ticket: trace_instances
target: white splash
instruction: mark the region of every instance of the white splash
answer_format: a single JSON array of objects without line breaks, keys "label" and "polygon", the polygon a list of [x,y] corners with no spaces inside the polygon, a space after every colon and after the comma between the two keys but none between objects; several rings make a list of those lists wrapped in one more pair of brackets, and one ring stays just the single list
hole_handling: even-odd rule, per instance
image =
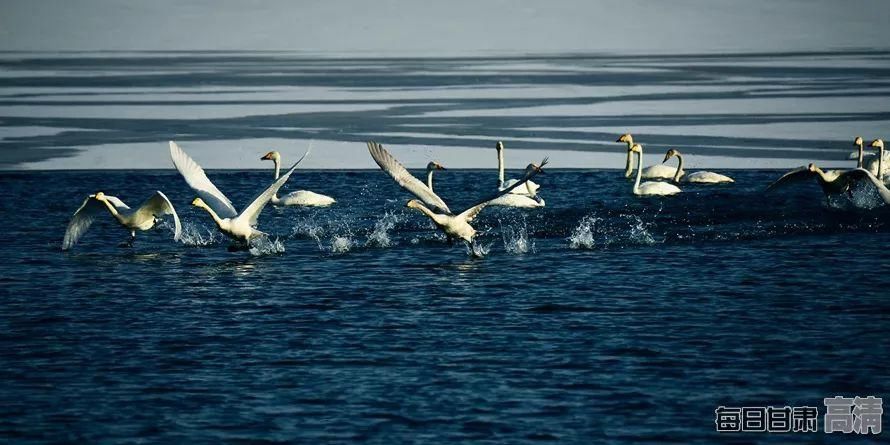
[{"label": "white splash", "polygon": [[253,240],[249,248],[249,253],[254,256],[260,256],[278,254],[285,252],[285,245],[277,238],[273,240],[267,237],[261,237]]},{"label": "white splash", "polygon": [[472,243],[465,243],[466,251],[469,256],[477,258],[483,258],[489,253],[491,248],[491,244],[486,245],[482,245],[476,241]]},{"label": "white splash", "polygon": [[368,236],[368,240],[365,244],[366,246],[389,247],[393,244],[393,242],[388,233],[395,225],[399,220],[399,216],[398,216],[392,212],[388,212],[376,221],[373,229]]},{"label": "white splash", "polygon": [[348,236],[334,235],[331,240],[330,249],[332,253],[344,253],[350,251],[354,245],[353,240]]},{"label": "white splash", "polygon": [[650,245],[656,243],[655,239],[647,229],[647,224],[637,215],[622,215],[617,216],[618,225],[610,225],[602,218],[592,215],[585,216],[574,230],[568,239],[570,247],[574,249],[592,249],[624,244],[635,245]]},{"label": "white splash", "polygon": [[225,237],[216,230],[212,230],[202,226],[200,226],[190,222],[185,222],[182,226],[182,231],[180,240],[184,245],[189,246],[201,247],[210,245],[220,241]]},{"label": "white splash", "polygon": [[501,233],[505,249],[508,253],[515,254],[522,254],[536,251],[534,240],[530,239],[528,233],[527,225],[524,220],[519,226],[501,226]]}]

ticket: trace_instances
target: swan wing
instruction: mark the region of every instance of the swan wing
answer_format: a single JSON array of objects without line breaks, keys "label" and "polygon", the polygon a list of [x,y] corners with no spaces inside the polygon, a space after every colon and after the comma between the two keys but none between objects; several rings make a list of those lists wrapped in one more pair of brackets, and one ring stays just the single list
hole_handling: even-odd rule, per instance
[{"label": "swan wing", "polygon": [[[464,218],[467,222],[471,222],[490,202],[499,198],[512,192],[512,190],[523,185],[538,174],[539,170],[532,170],[526,172],[524,176],[509,186],[482,200],[471,206],[459,214],[458,217]],[[545,157],[539,165],[541,167],[545,166],[549,161]]]},{"label": "swan wing", "polygon": [[803,166],[793,170],[785,174],[767,187],[766,191],[769,192],[783,186],[799,182],[802,182],[811,179],[814,173],[808,170],[807,166]]},{"label": "swan wing", "polygon": [[231,202],[207,177],[203,169],[174,142],[170,140],[169,145],[171,158],[175,167],[185,180],[190,187],[222,218],[230,218],[234,217],[238,214]]},{"label": "swan wing", "polygon": [[170,200],[160,191],[156,191],[153,195],[144,202],[135,212],[133,217],[140,221],[152,220],[167,215],[172,215],[174,222],[174,241],[179,241],[181,234],[181,224],[177,214]]},{"label": "swan wing", "polygon": [[849,185],[858,181],[866,181],[870,183],[874,186],[885,203],[886,204],[890,204],[890,192],[883,182],[876,177],[868,170],[861,168],[857,168],[844,172],[841,176],[841,180],[845,181]]},{"label": "swan wing", "polygon": [[308,149],[301,158],[295,162],[287,172],[276,180],[266,189],[257,196],[242,212],[236,219],[248,218],[248,221],[251,226],[255,226],[259,216],[266,205],[271,199],[287,181],[296,168],[306,157],[309,153]]},{"label": "swan wing", "polygon": [[[101,201],[95,199],[95,194],[91,194],[84,200],[82,204],[73,215],[66,229],[62,244],[62,250],[67,250],[74,246],[79,240],[88,230],[98,215],[109,210]],[[106,195],[106,197],[116,208],[125,209],[130,209],[120,199]]]},{"label": "swan wing", "polygon": [[372,157],[381,169],[394,179],[402,188],[408,191],[427,205],[434,208],[434,211],[441,213],[451,213],[448,207],[442,199],[425,185],[425,184],[415,177],[386,150],[379,144],[375,142],[367,142],[368,148]]}]

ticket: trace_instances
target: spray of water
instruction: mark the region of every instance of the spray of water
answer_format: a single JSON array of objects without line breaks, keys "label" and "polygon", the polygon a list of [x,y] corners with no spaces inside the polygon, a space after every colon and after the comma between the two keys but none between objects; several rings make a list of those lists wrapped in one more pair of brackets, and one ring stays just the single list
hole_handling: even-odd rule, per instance
[{"label": "spray of water", "polygon": [[646,223],[637,215],[621,214],[611,220],[606,220],[595,215],[586,215],[568,238],[569,246],[574,249],[595,249],[618,245],[648,245],[655,244],[656,240],[649,231]]}]

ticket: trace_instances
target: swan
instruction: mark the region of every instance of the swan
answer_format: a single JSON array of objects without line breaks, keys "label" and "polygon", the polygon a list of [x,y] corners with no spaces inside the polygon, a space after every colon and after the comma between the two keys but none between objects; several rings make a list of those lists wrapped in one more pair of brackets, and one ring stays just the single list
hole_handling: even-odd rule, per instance
[{"label": "swan", "polygon": [[[277,193],[272,197],[271,201],[272,205],[283,206],[323,207],[328,207],[336,202],[334,198],[306,190],[298,190],[285,195],[281,198],[278,197]],[[264,160],[272,160],[274,163],[275,179],[279,179],[281,156],[278,151],[270,151],[259,159]]]},{"label": "swan", "polygon": [[856,181],[862,178],[861,172],[852,173],[862,169],[824,171],[818,167],[812,162],[806,166],[800,167],[785,174],[767,187],[766,191],[768,192],[789,184],[815,178],[826,196],[844,193],[848,191],[851,184]]},{"label": "swan", "polygon": [[[505,180],[504,144],[500,141],[496,142],[496,147],[498,158],[498,168],[499,190],[503,190],[510,187],[519,181],[514,179]],[[527,186],[525,187],[513,188],[510,193],[535,197],[540,187],[539,185],[531,181],[527,181]]]},{"label": "swan", "polygon": [[[676,168],[668,166],[661,164],[653,165],[642,169],[642,178],[647,179],[673,179],[679,171],[679,177],[681,177],[686,173],[680,168]],[[616,142],[625,142],[628,148],[625,173],[625,178],[630,178],[633,171],[632,161],[633,151],[632,149],[635,144],[632,135],[627,133],[620,136]]]},{"label": "swan", "polygon": [[445,202],[427,186],[415,177],[387,151],[379,144],[375,142],[368,142],[368,148],[372,157],[381,169],[394,179],[396,183],[416,197],[406,202],[406,207],[414,209],[419,211],[431,219],[434,223],[447,237],[450,241],[456,238],[472,245],[478,232],[469,224],[492,199],[508,194],[515,188],[520,186],[537,174],[542,172],[542,166],[547,164],[547,159],[543,160],[540,165],[530,164],[526,169],[525,175],[514,184],[492,196],[479,202],[457,214],[452,213]]},{"label": "swan", "polygon": [[629,133],[625,133],[620,136],[615,142],[625,142],[627,145],[627,150],[625,172],[624,174],[625,178],[631,178],[634,170],[633,163],[633,153],[631,149],[634,143],[632,135]]},{"label": "swan", "polygon": [[884,150],[884,141],[880,138],[872,141],[869,146],[878,149],[878,153],[868,158],[862,167],[868,170],[881,181],[885,181],[884,177],[890,167],[890,159],[885,159],[886,154]]},{"label": "swan", "polygon": [[105,194],[100,191],[87,197],[82,204],[74,214],[67,227],[62,244],[62,250],[67,250],[74,246],[87,231],[97,216],[106,210],[126,229],[130,231],[130,237],[124,246],[131,247],[136,235],[136,231],[146,231],[152,229],[160,218],[166,215],[172,215],[174,222],[174,241],[179,241],[181,234],[181,225],[177,213],[168,198],[162,192],[157,191],[138,208],[133,210],[117,197]]},{"label": "swan", "polygon": [[634,195],[641,196],[667,196],[676,194],[683,191],[674,185],[664,182],[650,182],[640,183],[642,172],[642,146],[636,142],[630,149],[637,154],[637,172],[635,182],[632,190]]},{"label": "swan", "polygon": [[255,238],[268,235],[256,229],[258,217],[266,205],[289,178],[299,164],[307,155],[308,151],[284,174],[262,192],[239,214],[230,201],[207,177],[203,169],[174,142],[170,140],[169,144],[171,158],[175,167],[189,185],[198,195],[191,204],[208,212],[221,232],[237,243],[247,245]]},{"label": "swan", "polygon": [[[722,183],[734,183],[733,179],[727,176],[717,173],[706,171],[699,171],[687,174],[682,177],[682,182],[693,183],[713,184]],[[683,158],[681,153],[675,149],[669,149],[664,158],[663,163],[668,161],[672,157],[677,157],[679,162],[676,173],[672,180],[676,183],[680,183],[681,179],[678,174],[683,170]]]}]

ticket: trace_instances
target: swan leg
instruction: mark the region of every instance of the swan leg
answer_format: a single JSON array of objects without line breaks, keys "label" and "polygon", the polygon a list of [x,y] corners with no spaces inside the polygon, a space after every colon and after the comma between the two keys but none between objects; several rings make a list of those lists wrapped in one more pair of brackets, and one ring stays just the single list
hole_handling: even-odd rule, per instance
[{"label": "swan leg", "polygon": [[120,247],[124,247],[129,248],[133,247],[133,244],[135,240],[135,231],[131,231],[127,241],[123,242],[118,246]]}]

